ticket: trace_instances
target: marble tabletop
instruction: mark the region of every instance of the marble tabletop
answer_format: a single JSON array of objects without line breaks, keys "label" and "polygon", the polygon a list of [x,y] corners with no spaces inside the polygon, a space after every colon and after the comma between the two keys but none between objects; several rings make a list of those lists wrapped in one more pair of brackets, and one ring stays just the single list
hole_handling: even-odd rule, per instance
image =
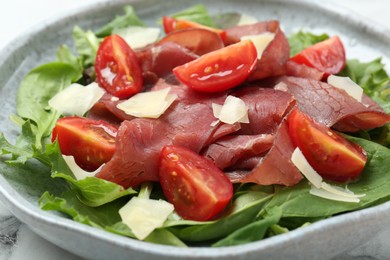
[{"label": "marble tabletop", "polygon": [[[7,45],[11,40],[35,25],[64,11],[73,9],[96,2],[101,0],[13,0],[0,2],[0,49]],[[2,205],[0,200],[0,260],[10,259],[11,260],[20,260],[24,259],[37,260],[55,259],[60,260],[77,259],[81,258],[63,250],[54,245],[35,234],[25,225],[21,223]],[[351,15],[359,14],[365,19],[373,20],[377,23],[390,28],[390,0],[327,0],[339,6],[351,9]],[[390,259],[390,248],[386,244],[382,234],[365,244],[344,255],[336,259]]]}]

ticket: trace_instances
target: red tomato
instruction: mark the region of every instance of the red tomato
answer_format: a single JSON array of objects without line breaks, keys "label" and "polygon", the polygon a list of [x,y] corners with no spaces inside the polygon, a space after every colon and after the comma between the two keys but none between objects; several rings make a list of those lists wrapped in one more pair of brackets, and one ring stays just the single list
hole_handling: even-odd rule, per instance
[{"label": "red tomato", "polygon": [[325,78],[330,74],[336,74],[340,72],[345,66],[346,62],[345,52],[343,44],[338,36],[335,36],[328,39],[313,45],[305,49],[290,59],[299,64],[303,64],[316,69],[322,72],[325,72]]},{"label": "red tomato", "polygon": [[165,33],[168,34],[174,31],[177,31],[189,28],[200,28],[209,30],[219,34],[219,35],[224,42],[226,38],[226,32],[223,30],[206,26],[198,23],[182,19],[177,19],[172,17],[164,16],[163,19],[163,25]]},{"label": "red tomato", "polygon": [[364,168],[367,159],[365,151],[358,145],[347,140],[327,127],[316,122],[307,115],[296,109],[289,114],[287,121],[289,126],[289,134],[293,143],[298,146],[309,163],[322,177],[328,180],[340,182],[344,182],[356,179]]},{"label": "red tomato", "polygon": [[223,48],[206,54],[195,60],[177,67],[172,70],[178,79],[196,91],[207,92],[217,92],[226,90],[234,87],[245,81],[250,74],[254,69],[257,62],[257,52],[255,47],[251,41],[247,40]]},{"label": "red tomato", "polygon": [[118,35],[113,35],[106,37],[99,47],[96,58],[95,69],[98,83],[109,93],[120,98],[127,98],[141,91],[143,85],[142,70],[137,59],[136,55],[129,45]]},{"label": "red tomato", "polygon": [[52,142],[54,142],[57,138],[62,154],[74,157],[77,164],[86,171],[94,171],[104,163],[109,162],[115,151],[115,139],[118,129],[104,121],[98,120],[94,120],[81,117],[72,116],[68,117],[64,117],[58,120],[52,134]]},{"label": "red tomato", "polygon": [[205,221],[211,219],[220,213],[224,209],[231,199],[233,194],[233,186],[229,179],[212,162],[192,151],[183,147],[167,146],[162,149],[160,156],[160,168],[159,173],[160,181],[163,191],[169,202],[173,204],[178,214],[186,219],[201,221]]}]

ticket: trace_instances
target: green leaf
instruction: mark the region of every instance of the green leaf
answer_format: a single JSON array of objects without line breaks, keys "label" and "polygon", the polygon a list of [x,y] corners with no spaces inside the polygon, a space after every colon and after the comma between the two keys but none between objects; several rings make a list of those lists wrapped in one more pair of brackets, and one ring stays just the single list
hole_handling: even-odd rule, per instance
[{"label": "green leaf", "polygon": [[42,195],[38,202],[41,208],[45,210],[54,210],[65,213],[70,216],[74,220],[78,222],[102,229],[115,225],[117,222],[121,221],[119,213],[119,209],[127,202],[127,200],[119,199],[109,203],[103,205],[98,207],[90,207],[80,202],[77,197],[77,193],[73,190],[65,192],[62,196],[54,196],[47,192]]},{"label": "green leaf", "polygon": [[290,46],[290,56],[294,56],[306,48],[313,45],[317,43],[325,40],[329,38],[328,34],[324,34],[318,35],[307,32],[300,31],[288,37],[288,39]]},{"label": "green leaf", "polygon": [[200,4],[199,4],[188,8],[176,13],[169,15],[177,19],[182,19],[191,21],[211,27],[216,27],[216,25],[213,20],[211,16],[209,14],[207,9],[204,5]]},{"label": "green leaf", "polygon": [[23,79],[17,93],[16,110],[18,115],[23,118],[32,120],[37,126],[34,133],[36,135],[35,140],[35,145],[39,150],[42,146],[42,138],[50,135],[52,129],[60,114],[48,106],[48,101],[56,94],[68,86],[73,82],[78,80],[81,76],[81,71],[75,70],[75,68],[71,65],[59,62],[53,62],[38,67],[34,69],[28,74]]},{"label": "green leaf", "polygon": [[144,241],[147,242],[157,244],[168,245],[180,247],[187,247],[187,245],[181,241],[178,237],[168,230],[163,228],[162,228],[154,230],[148,237],[146,237]]},{"label": "green leaf", "polygon": [[[232,206],[225,216],[215,221],[204,222],[174,221],[167,221],[164,226],[171,226],[171,231],[181,239],[195,242],[221,238],[228,235],[234,231],[254,221],[266,202],[273,196],[271,195],[260,192],[248,192],[238,197],[234,202]],[[190,225],[188,226],[180,227],[180,225]]]},{"label": "green leaf", "polygon": [[91,66],[95,63],[96,56],[100,43],[99,39],[96,36],[93,32],[89,30],[87,31],[82,30],[79,26],[75,26],[73,30],[73,34],[72,34],[76,49],[81,58],[82,62],[84,68],[87,68]]},{"label": "green leaf", "polygon": [[124,9],[125,14],[124,15],[116,16],[115,19],[110,22],[109,23],[98,30],[97,29],[96,35],[99,37],[105,37],[111,35],[114,29],[127,28],[125,27],[134,26],[145,26],[145,25],[139,18],[136,14],[133,7],[131,6],[125,6]]},{"label": "green leaf", "polygon": [[57,53],[57,60],[60,62],[66,63],[72,66],[78,71],[82,71],[83,69],[81,61],[74,55],[68,47],[67,45],[62,45],[58,48]]},{"label": "green leaf", "polygon": [[349,77],[355,82],[362,87],[365,93],[372,98],[381,105],[385,109],[387,113],[390,113],[390,79],[388,75],[380,58],[367,62],[360,62],[359,60],[355,59],[348,60],[345,68],[340,74],[340,75]]},{"label": "green leaf", "polygon": [[274,207],[280,207],[283,213],[282,217],[319,218],[325,218],[340,213],[364,208],[378,204],[390,198],[390,175],[386,174],[389,168],[390,149],[387,148],[373,142],[357,138],[350,138],[355,142],[361,145],[368,154],[368,160],[364,170],[361,174],[361,178],[356,182],[348,184],[348,189],[352,191],[356,194],[366,194],[359,203],[351,203],[335,201],[321,198],[310,194],[310,186],[307,181],[303,181],[297,185],[291,187],[281,188],[274,196],[266,208],[270,209]]},{"label": "green leaf", "polygon": [[277,224],[281,217],[282,213],[279,208],[272,209],[272,213],[243,227],[236,230],[229,235],[222,239],[211,245],[214,247],[231,246],[244,244],[256,241],[263,239],[266,234],[267,230],[273,225]]}]

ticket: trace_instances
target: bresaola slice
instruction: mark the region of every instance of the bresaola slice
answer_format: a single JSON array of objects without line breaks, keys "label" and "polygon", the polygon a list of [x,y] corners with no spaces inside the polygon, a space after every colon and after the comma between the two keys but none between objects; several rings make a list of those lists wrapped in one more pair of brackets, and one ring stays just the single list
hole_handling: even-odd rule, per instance
[{"label": "bresaola slice", "polygon": [[359,130],[366,130],[382,126],[390,121],[390,115],[385,113],[382,108],[373,104],[369,97],[365,96],[362,103],[347,94],[345,91],[320,81],[310,79],[291,77],[282,77],[274,89],[284,90],[292,94],[295,98],[301,111],[309,115],[318,122],[327,126],[343,132],[355,132]]},{"label": "bresaola slice", "polygon": [[260,22],[253,24],[233,27],[226,30],[227,39],[225,43],[230,44],[240,41],[241,37],[252,35],[258,35],[266,32],[270,32],[275,34],[274,38],[264,50],[261,57],[258,61],[255,69],[248,78],[249,81],[257,80],[274,76],[284,75],[286,70],[285,65],[290,56],[290,49],[288,41],[280,27],[278,21],[271,20],[271,21]]}]

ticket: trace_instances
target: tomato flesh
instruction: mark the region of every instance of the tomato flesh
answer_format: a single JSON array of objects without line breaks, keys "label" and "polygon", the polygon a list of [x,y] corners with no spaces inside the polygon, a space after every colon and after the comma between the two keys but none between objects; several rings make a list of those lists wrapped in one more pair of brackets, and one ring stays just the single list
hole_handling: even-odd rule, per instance
[{"label": "tomato flesh", "polygon": [[182,19],[178,19],[171,17],[167,16],[163,16],[163,27],[166,34],[168,34],[172,32],[190,28],[200,28],[209,30],[214,32],[218,34],[224,42],[226,39],[226,32],[223,30],[203,25],[195,22]]},{"label": "tomato flesh", "polygon": [[251,40],[246,40],[206,54],[195,60],[177,67],[173,69],[173,72],[179,80],[194,90],[202,92],[210,92],[208,93],[223,91],[234,87],[240,84],[246,80],[255,67],[257,62],[257,51]]},{"label": "tomato flesh", "polygon": [[210,161],[187,148],[175,146],[165,146],[162,150],[160,156],[160,166],[159,173],[160,181],[163,191],[169,202],[173,204],[178,214],[184,218],[193,220],[202,221],[210,220],[222,212],[231,199],[233,194],[233,186],[229,179]]},{"label": "tomato flesh", "polygon": [[320,71],[325,73],[324,78],[332,74],[336,74],[340,72],[345,67],[346,63],[346,59],[344,47],[339,37],[334,35],[333,37],[313,45],[303,50],[295,56],[290,59],[299,64],[303,64],[316,69]]},{"label": "tomato flesh", "polygon": [[118,129],[114,126],[102,120],[94,120],[81,117],[71,116],[69,117],[64,117],[58,120],[52,133],[52,143],[57,139],[62,153],[62,154],[74,157],[77,164],[83,169],[87,171],[94,171],[104,163],[108,162],[112,157],[115,151],[115,139]]},{"label": "tomato flesh", "polygon": [[325,179],[338,182],[346,182],[358,178],[364,167],[367,160],[365,151],[358,145],[347,140],[334,131],[325,126],[315,122],[311,117],[296,109],[289,114],[287,121],[289,126],[289,134],[294,145],[298,146],[311,166]]},{"label": "tomato flesh", "polygon": [[107,37],[106,37],[99,47],[96,58],[95,67],[97,81],[101,87],[103,87],[106,91],[115,96],[121,98],[127,98],[141,91],[143,85],[142,70],[137,59],[136,55],[129,45],[118,35],[112,35]]}]

